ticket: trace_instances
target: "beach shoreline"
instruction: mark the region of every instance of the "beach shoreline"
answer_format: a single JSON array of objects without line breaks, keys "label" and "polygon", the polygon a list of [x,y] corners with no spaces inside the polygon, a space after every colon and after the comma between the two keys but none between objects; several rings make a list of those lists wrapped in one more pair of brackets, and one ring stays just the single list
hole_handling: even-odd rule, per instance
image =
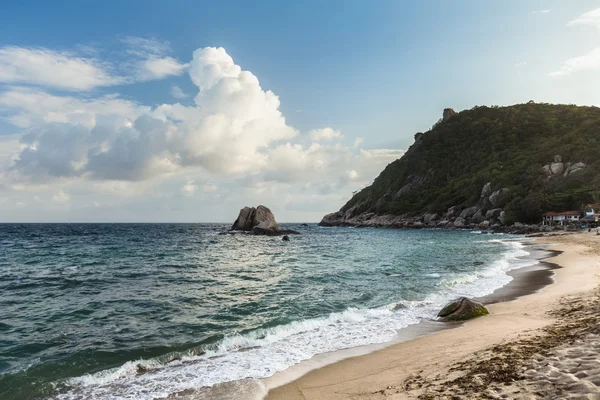
[{"label": "beach shoreline", "polygon": [[[491,311],[489,316],[462,324],[456,329],[431,329],[416,337],[399,343],[395,341],[391,344],[329,363],[312,369],[308,366],[295,368],[298,370],[292,380],[282,381],[281,372],[262,381],[269,391],[265,399],[329,399],[416,398],[426,396],[425,388],[440,380],[439,376],[447,376],[451,366],[495,345],[516,340],[522,336],[535,333],[555,322],[557,317],[549,316],[549,312],[557,307],[561,298],[574,295],[590,297],[597,284],[596,272],[600,271],[600,266],[588,252],[598,252],[600,239],[591,235],[575,234],[571,235],[535,238],[534,243],[547,246],[552,253],[539,262],[542,267],[527,267],[509,272],[514,278],[509,284],[482,299]],[[420,383],[411,386],[405,383],[419,375]],[[592,264],[594,268],[585,267]]]}]

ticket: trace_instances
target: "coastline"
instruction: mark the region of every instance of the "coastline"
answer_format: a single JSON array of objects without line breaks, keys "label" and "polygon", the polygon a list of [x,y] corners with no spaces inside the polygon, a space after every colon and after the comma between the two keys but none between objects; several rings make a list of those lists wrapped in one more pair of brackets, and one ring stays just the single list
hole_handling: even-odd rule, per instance
[{"label": "coastline", "polygon": [[[424,395],[420,387],[426,387],[426,383],[419,383],[417,389],[410,391],[405,383],[415,376],[419,376],[422,382],[432,381],[437,376],[446,376],[452,365],[500,343],[515,340],[524,335],[532,334],[555,322],[556,318],[547,314],[558,306],[559,298],[569,295],[593,296],[589,292],[595,288],[598,280],[595,273],[600,270],[600,265],[589,253],[590,249],[598,254],[600,239],[591,235],[574,234],[570,235],[537,238],[532,242],[551,246],[552,253],[541,261],[542,268],[527,267],[509,272],[515,278],[507,285],[482,299],[488,306],[491,315],[458,325],[456,329],[434,330],[411,340],[391,344],[381,349],[372,349],[369,353],[343,359],[310,371],[290,382],[281,384],[281,376],[276,375],[263,381],[269,391],[266,399],[329,399],[414,398]],[[596,268],[585,268],[591,264]],[[553,279],[555,284],[548,285]]]}]

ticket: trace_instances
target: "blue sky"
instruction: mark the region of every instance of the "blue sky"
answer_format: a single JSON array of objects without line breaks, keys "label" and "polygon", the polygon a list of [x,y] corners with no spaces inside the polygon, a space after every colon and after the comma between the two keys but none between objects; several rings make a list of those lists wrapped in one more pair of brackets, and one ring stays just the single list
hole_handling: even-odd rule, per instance
[{"label": "blue sky", "polygon": [[[600,12],[600,1],[457,1],[371,2],[370,1],[258,2],[129,1],[3,2],[0,6],[0,66],[10,73],[0,73],[0,165],[0,220],[36,220],[227,221],[241,206],[255,201],[270,204],[281,220],[317,220],[325,212],[335,211],[347,200],[351,192],[369,183],[379,171],[412,143],[414,132],[427,130],[441,115],[442,108],[466,109],[478,105],[505,105],[530,101],[600,105]],[[225,49],[218,56],[258,78],[259,84],[248,92],[261,97],[270,90],[280,100],[277,109],[247,119],[245,108],[230,114],[229,98],[207,91],[200,107],[198,82],[206,82],[206,72],[193,73],[216,61],[192,56],[193,52],[208,47]],[[221,132],[230,139],[215,140],[218,130],[198,127],[209,118],[199,108],[229,115],[233,121],[261,120],[261,131]],[[231,150],[217,147],[238,137],[248,141],[248,153],[231,151],[228,167],[217,164],[218,155]],[[100,141],[97,135],[99,120],[114,115],[125,119],[126,132],[120,127]],[[147,142],[148,133],[137,128],[136,119],[149,115],[165,131]],[[32,56],[43,65],[55,62],[56,72],[50,68],[36,69]],[[244,193],[234,201],[230,198],[242,181]],[[176,103],[188,108],[176,112],[164,110]],[[67,167],[50,158],[73,158]],[[197,152],[184,155],[181,149],[198,146]],[[289,160],[289,172],[275,162]],[[92,161],[89,150],[102,153]],[[116,170],[122,160],[127,173]],[[273,196],[288,199],[276,205]],[[283,127],[276,121],[280,113],[285,122]],[[163,149],[155,143],[169,141]],[[179,144],[172,135],[184,137]]]}]

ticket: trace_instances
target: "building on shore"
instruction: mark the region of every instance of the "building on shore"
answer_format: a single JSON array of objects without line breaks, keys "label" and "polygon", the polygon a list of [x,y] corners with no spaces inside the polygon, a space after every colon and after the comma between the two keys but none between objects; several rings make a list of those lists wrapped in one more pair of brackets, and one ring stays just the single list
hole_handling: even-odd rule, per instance
[{"label": "building on shore", "polygon": [[589,216],[596,214],[600,214],[600,204],[587,204],[585,208],[585,215],[586,217]]},{"label": "building on shore", "polygon": [[579,223],[581,213],[578,211],[564,211],[562,212],[548,212],[543,215],[542,225],[558,225],[562,226]]}]

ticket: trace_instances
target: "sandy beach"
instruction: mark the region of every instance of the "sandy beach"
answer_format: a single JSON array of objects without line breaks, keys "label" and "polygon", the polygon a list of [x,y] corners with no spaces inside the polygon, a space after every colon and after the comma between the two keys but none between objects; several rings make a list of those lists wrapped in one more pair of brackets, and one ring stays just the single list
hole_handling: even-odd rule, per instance
[{"label": "sandy beach", "polygon": [[586,232],[571,235],[536,238],[536,242],[548,244],[548,249],[562,252],[546,260],[561,267],[554,270],[554,283],[534,293],[511,300],[488,305],[490,315],[462,324],[455,329],[447,329],[359,356],[345,359],[309,372],[298,379],[280,386],[281,377],[277,375],[264,381],[269,389],[267,400],[287,399],[445,399],[502,398],[520,399],[557,398],[600,399],[600,359],[596,356],[600,350],[600,300],[598,288],[600,267],[600,236]]}]

